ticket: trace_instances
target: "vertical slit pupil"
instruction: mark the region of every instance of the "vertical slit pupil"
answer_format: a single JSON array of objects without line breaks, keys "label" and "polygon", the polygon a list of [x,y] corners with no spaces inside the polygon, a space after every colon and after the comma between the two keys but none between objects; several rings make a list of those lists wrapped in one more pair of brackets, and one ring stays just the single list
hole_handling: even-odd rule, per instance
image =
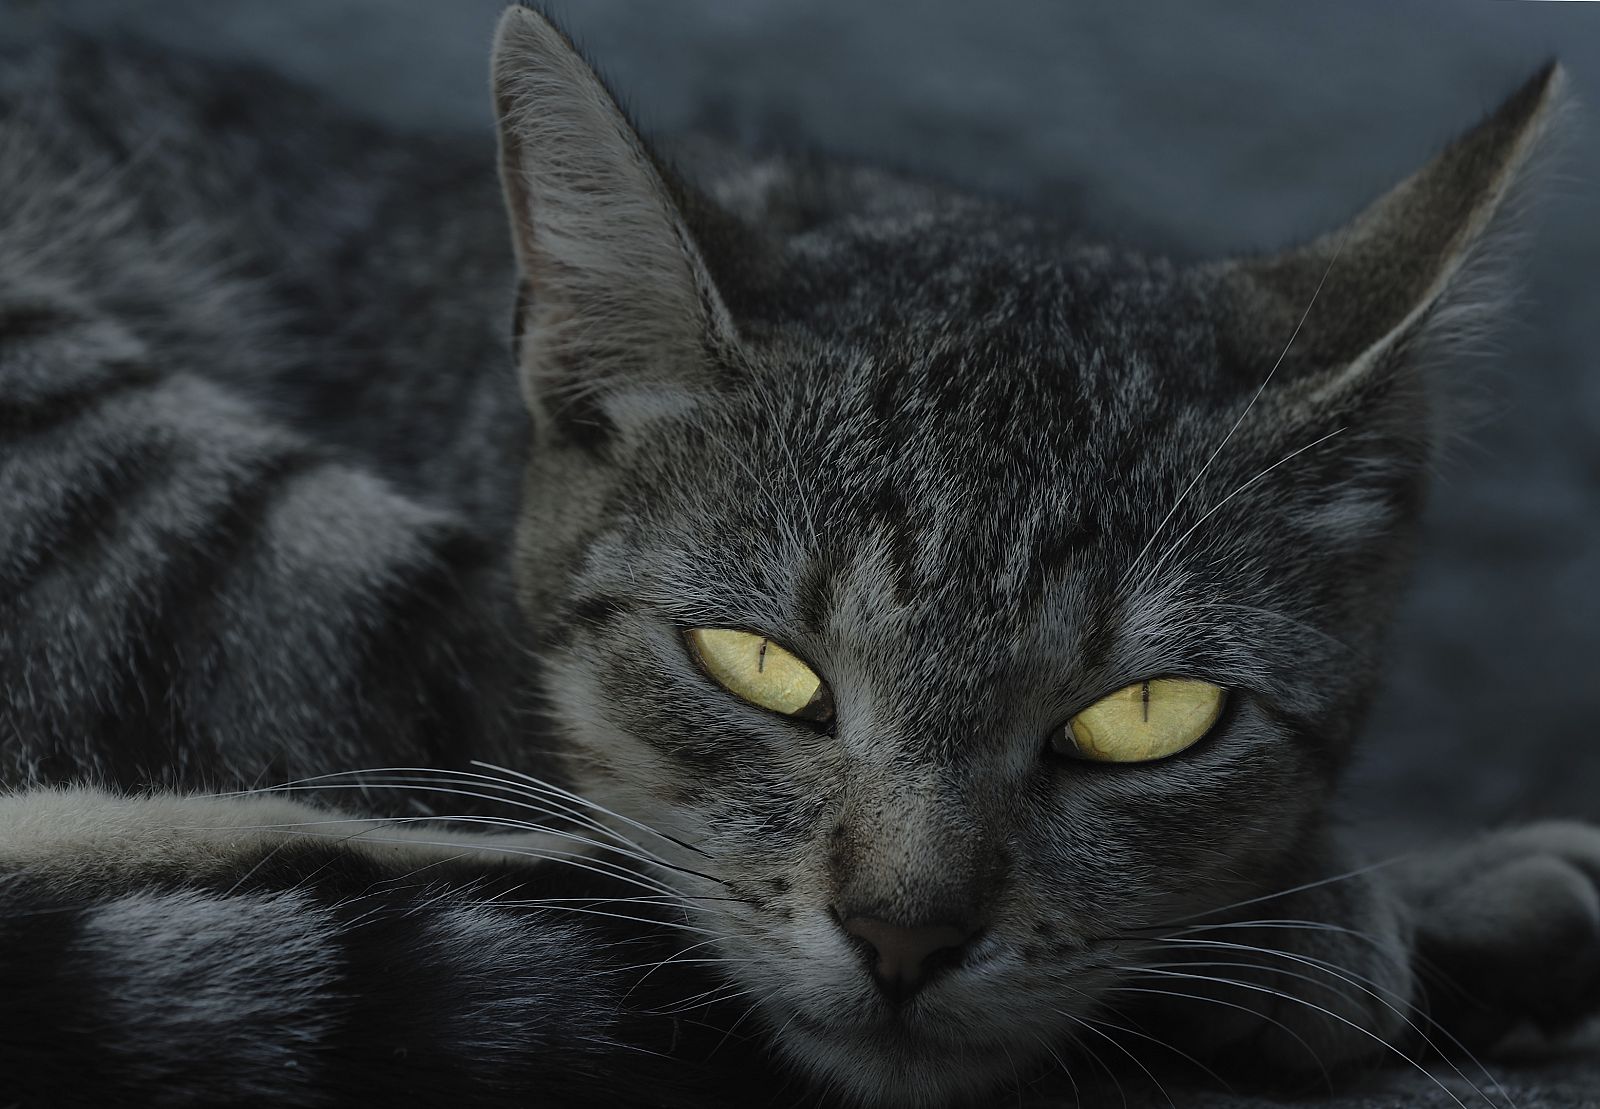
[{"label": "vertical slit pupil", "polygon": [[1150,701],[1150,682],[1147,680],[1142,683],[1141,696],[1143,722],[1149,723]]},{"label": "vertical slit pupil", "polygon": [[764,664],[769,642],[767,638],[762,638],[758,654],[758,673],[764,672]]}]

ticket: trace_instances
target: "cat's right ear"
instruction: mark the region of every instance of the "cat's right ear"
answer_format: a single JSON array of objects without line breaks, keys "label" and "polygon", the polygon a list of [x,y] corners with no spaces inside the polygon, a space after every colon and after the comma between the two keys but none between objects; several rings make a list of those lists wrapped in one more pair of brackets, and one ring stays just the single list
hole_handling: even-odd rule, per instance
[{"label": "cat's right ear", "polygon": [[1562,113],[1564,77],[1553,62],[1539,70],[1497,108],[1339,230],[1282,253],[1230,262],[1214,268],[1234,303],[1232,334],[1252,371],[1279,366],[1278,381],[1299,379],[1307,407],[1331,421],[1369,420],[1362,406],[1381,408],[1408,437],[1435,438],[1432,393],[1419,369],[1440,349],[1449,351],[1477,333],[1502,298],[1495,270],[1515,221],[1509,217]]},{"label": "cat's right ear", "polygon": [[588,445],[604,442],[617,429],[607,399],[623,391],[678,396],[704,375],[708,363],[727,358],[737,344],[732,323],[700,256],[669,181],[603,83],[562,32],[533,8],[513,5],[500,19],[493,54],[493,94],[498,119],[502,179],[520,275],[515,342],[524,394],[540,433]]}]

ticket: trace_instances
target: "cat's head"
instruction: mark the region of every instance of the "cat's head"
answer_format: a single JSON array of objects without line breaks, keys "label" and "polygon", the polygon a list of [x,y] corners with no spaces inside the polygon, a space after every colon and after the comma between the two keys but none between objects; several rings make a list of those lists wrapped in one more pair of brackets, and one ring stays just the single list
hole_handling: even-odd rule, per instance
[{"label": "cat's head", "polygon": [[643,843],[720,882],[660,871],[695,902],[695,921],[789,1056],[861,1096],[931,1098],[987,1085],[1040,1044],[1062,1039],[1118,972],[1118,936],[1286,884],[1311,848],[1376,675],[1375,662],[1438,436],[1437,355],[1482,303],[1480,273],[1500,213],[1549,118],[1560,75],[1546,69],[1478,127],[1339,231],[1279,255],[1188,268],[1076,243],[1050,223],[872,173],[768,165],[707,194],[688,191],[664,170],[566,39],[532,11],[514,8],[502,24],[494,67],[506,189],[523,281],[516,346],[536,430],[519,551],[521,593],[545,645],[549,700],[581,791],[696,848],[692,854],[646,836]]}]

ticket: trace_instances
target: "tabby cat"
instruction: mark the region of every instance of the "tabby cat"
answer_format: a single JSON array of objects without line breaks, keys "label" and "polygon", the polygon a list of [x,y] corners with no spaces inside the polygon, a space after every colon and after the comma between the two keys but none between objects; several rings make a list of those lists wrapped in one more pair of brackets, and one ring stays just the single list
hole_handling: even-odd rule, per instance
[{"label": "tabby cat", "polygon": [[1447,406],[1448,354],[1486,312],[1507,214],[1562,100],[1554,66],[1341,230],[1281,254],[1186,266],[1081,242],[1059,223],[886,172],[692,141],[661,154],[642,141],[600,81],[545,16],[514,6],[502,18],[492,64],[501,174],[478,147],[351,123],[271,76],[72,40],[8,59],[0,87],[0,960],[0,1103],[30,1106],[741,1103],[750,1096],[933,1105],[987,1095],[1041,1070],[1085,1074],[1074,1044],[1127,1033],[1251,1078],[1325,1075],[1401,1052],[1480,1046],[1526,1018],[1553,1027],[1590,1011],[1600,990],[1600,832],[1574,823],[1506,830],[1450,852],[1365,865],[1342,850],[1329,805],[1367,706]]}]

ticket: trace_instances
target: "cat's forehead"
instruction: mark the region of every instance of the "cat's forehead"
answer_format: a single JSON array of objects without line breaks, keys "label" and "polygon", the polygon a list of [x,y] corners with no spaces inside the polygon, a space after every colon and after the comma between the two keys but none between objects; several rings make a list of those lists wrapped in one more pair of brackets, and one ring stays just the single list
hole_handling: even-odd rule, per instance
[{"label": "cat's forehead", "polygon": [[[702,440],[708,467],[686,492],[708,494],[703,519],[727,524],[732,538],[775,534],[804,511],[829,545],[881,545],[896,559],[898,578],[961,583],[951,570],[967,564],[989,567],[1010,593],[1039,592],[1041,575],[1077,551],[1146,529],[1157,500],[1200,464],[1235,402],[1235,391],[1214,388],[1221,356],[1212,323],[1193,303],[1192,292],[1171,269],[1090,250],[1076,263],[1044,247],[992,243],[968,257],[914,271],[899,253],[849,288],[840,269],[830,312],[814,299],[804,326],[784,329],[781,343],[756,348],[740,386],[724,397]],[[927,243],[898,245],[941,258]],[[884,295],[897,287],[907,291],[898,301]]]},{"label": "cat's forehead", "polygon": [[[848,224],[792,242],[779,278],[791,295],[758,298],[753,343],[755,365],[767,388],[798,389],[836,405],[850,404],[849,394],[869,392],[878,418],[920,421],[935,409],[944,414],[943,425],[954,430],[963,413],[981,422],[1005,408],[1035,424],[1089,405],[1131,415],[1155,395],[1203,405],[1232,395],[1240,367],[1226,365],[1227,336],[1219,336],[1214,296],[1203,279],[1162,259],[1080,243],[1050,224],[1030,217],[982,209],[921,218]],[[764,348],[763,336],[775,328],[784,339],[776,352]]]},{"label": "cat's forehead", "polygon": [[825,484],[865,511],[896,501],[933,510],[954,499],[979,497],[988,508],[1035,517],[1069,501],[1086,510],[1106,494],[1105,481],[1129,482],[1138,472],[1186,470],[1213,438],[1217,422],[1237,406],[1238,390],[1216,387],[1217,378],[1239,376],[1225,361],[1208,319],[1193,313],[1185,320],[1181,297],[1146,286],[1138,303],[1125,294],[1111,307],[1102,296],[1087,308],[1055,287],[1029,305],[1016,286],[988,293],[1006,302],[988,311],[890,312],[859,327],[789,341],[740,392],[735,434],[753,455],[829,475]]}]

